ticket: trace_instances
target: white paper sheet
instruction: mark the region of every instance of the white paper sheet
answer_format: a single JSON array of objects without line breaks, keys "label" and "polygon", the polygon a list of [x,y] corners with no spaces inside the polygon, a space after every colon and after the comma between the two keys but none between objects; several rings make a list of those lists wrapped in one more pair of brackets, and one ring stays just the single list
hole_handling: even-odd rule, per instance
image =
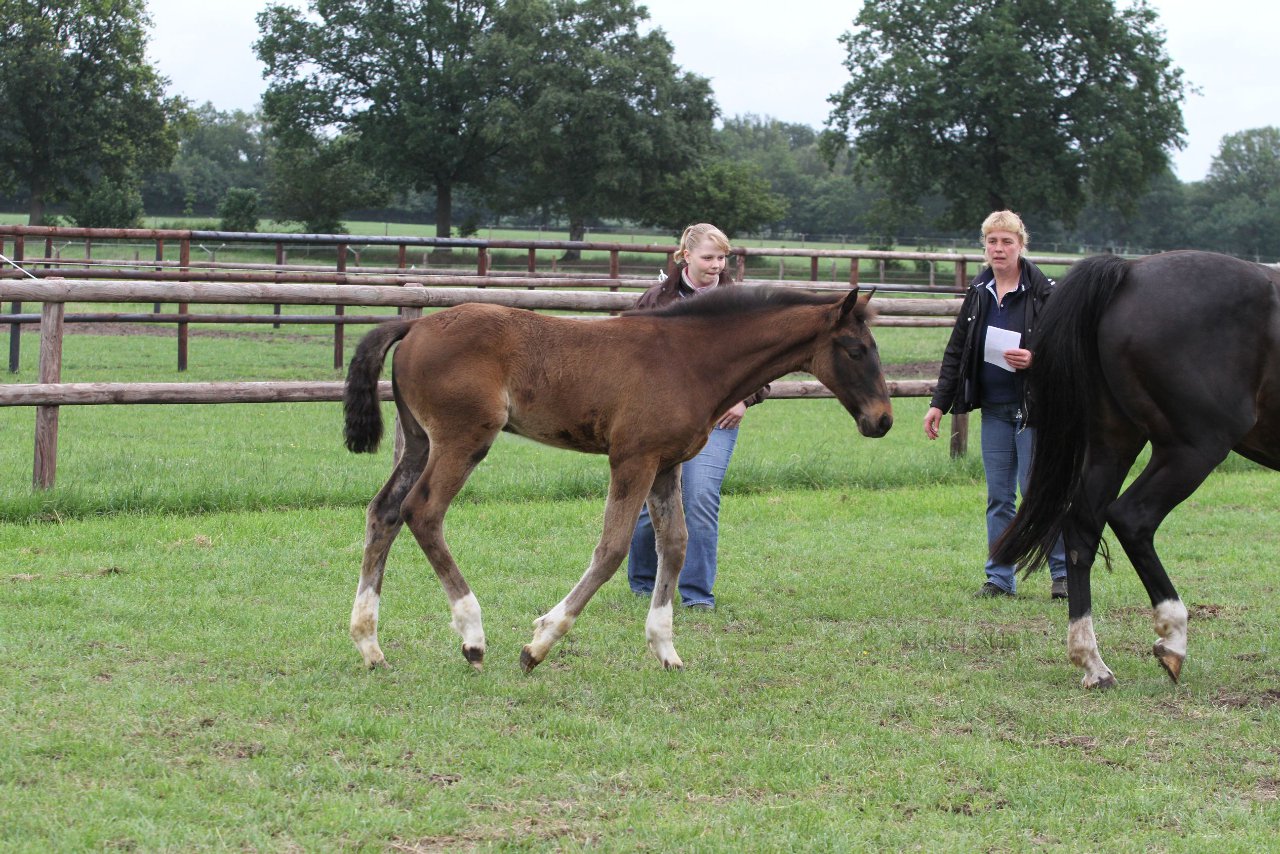
[{"label": "white paper sheet", "polygon": [[985,361],[1011,372],[1015,370],[1004,358],[1004,352],[1011,349],[1018,349],[1021,345],[1021,335],[1017,332],[994,327],[987,328],[984,352]]}]

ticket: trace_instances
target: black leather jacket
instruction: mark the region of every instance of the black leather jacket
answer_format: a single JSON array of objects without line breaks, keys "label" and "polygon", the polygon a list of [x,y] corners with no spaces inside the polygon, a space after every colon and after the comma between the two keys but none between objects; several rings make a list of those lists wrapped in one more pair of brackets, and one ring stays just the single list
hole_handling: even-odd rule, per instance
[{"label": "black leather jacket", "polygon": [[[990,303],[986,296],[986,286],[994,277],[994,273],[988,266],[970,284],[945,351],[934,394],[929,404],[945,413],[966,413],[981,406],[978,378],[983,359],[982,339]],[[1021,279],[1027,288],[1027,302],[1022,333],[1024,346],[1028,346],[1041,312],[1055,285],[1041,270],[1025,258],[1020,258]],[[1027,421],[1029,407],[1024,372],[1015,373],[1023,422]]]}]

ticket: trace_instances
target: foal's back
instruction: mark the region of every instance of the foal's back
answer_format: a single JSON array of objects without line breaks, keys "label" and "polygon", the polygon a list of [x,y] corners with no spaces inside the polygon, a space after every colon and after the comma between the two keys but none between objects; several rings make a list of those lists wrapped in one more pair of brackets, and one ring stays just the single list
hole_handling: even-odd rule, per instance
[{"label": "foal's back", "polygon": [[487,304],[465,304],[427,316],[417,322],[395,351],[394,377],[398,392],[427,430],[458,429],[461,422],[473,422],[481,429],[503,429],[550,445],[595,453],[608,453],[618,419],[625,419],[634,431],[646,429],[659,434],[701,429],[709,416],[694,414],[687,402],[665,399],[688,391],[677,354],[671,354],[670,325],[639,317],[586,320],[543,315],[532,311]]}]

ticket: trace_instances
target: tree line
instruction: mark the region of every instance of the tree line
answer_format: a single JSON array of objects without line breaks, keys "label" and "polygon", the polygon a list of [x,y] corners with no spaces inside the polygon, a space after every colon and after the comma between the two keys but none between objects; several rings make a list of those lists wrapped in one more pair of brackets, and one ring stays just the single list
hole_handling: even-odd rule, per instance
[{"label": "tree line", "polygon": [[828,99],[834,105],[826,128],[814,128],[757,115],[721,116],[709,81],[679,67],[661,27],[646,27],[647,11],[629,0],[352,0],[269,7],[259,14],[255,50],[269,82],[258,109],[226,112],[172,95],[145,56],[149,21],[144,0],[0,0],[0,96],[12,108],[0,113],[0,203],[39,224],[52,216],[76,225],[129,226],[146,214],[214,216],[226,230],[253,230],[266,217],[314,232],[341,232],[343,220],[356,217],[434,223],[439,236],[472,234],[480,225],[536,224],[566,228],[578,240],[592,227],[621,224],[676,233],[689,221],[713,220],[733,236],[872,235],[884,247],[908,238],[976,240],[977,225],[991,208],[1013,207],[1033,226],[1033,242],[1161,249],[1196,246],[1269,260],[1280,256],[1280,127],[1262,127],[1224,136],[1206,179],[1183,184],[1170,170],[1169,152],[1182,143],[1185,82],[1165,51],[1157,14],[1142,0],[1120,9],[1112,0],[1028,1],[891,0],[862,6],[852,30],[841,35],[850,82]]}]

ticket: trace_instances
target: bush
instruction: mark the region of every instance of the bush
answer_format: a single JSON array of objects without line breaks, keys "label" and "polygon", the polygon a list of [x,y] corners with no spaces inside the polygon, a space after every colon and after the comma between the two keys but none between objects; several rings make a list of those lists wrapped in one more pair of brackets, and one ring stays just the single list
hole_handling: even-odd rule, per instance
[{"label": "bush", "polygon": [[231,188],[226,193],[219,207],[220,229],[224,231],[243,232],[253,232],[258,230],[259,220],[260,195],[257,190],[249,188]]},{"label": "bush", "polygon": [[140,191],[136,183],[130,180],[102,179],[85,192],[72,199],[69,206],[69,217],[78,227],[93,228],[136,228],[142,226],[144,207]]}]

